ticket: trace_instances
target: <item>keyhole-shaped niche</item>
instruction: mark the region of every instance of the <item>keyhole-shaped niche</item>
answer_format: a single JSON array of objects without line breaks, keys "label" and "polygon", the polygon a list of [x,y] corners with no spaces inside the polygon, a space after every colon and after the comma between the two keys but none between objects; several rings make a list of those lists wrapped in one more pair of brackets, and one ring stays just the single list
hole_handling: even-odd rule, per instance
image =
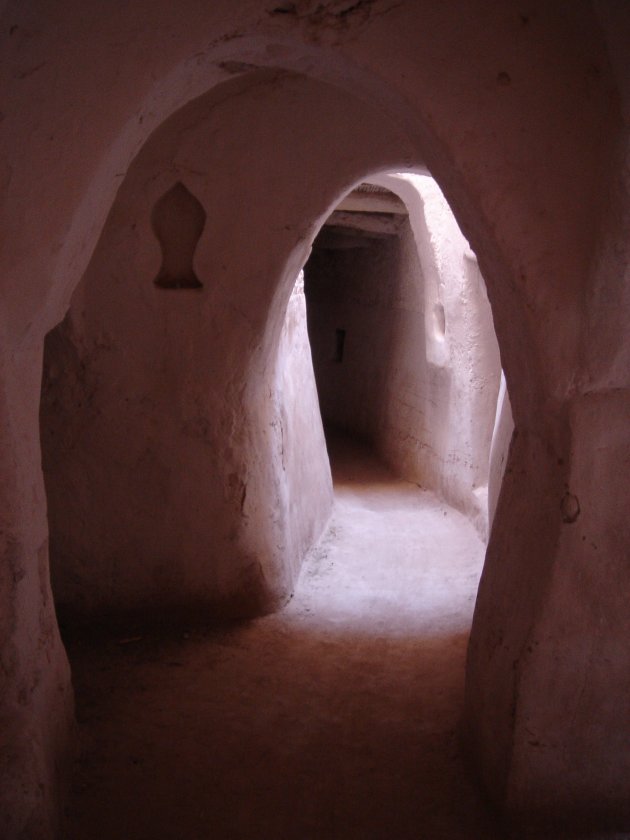
[{"label": "keyhole-shaped niche", "polygon": [[156,286],[166,289],[184,289],[201,288],[202,284],[194,272],[193,263],[194,253],[205,225],[206,214],[202,205],[181,182],[178,182],[156,202],[152,215],[152,226],[162,250],[162,262],[160,270],[154,282]]}]

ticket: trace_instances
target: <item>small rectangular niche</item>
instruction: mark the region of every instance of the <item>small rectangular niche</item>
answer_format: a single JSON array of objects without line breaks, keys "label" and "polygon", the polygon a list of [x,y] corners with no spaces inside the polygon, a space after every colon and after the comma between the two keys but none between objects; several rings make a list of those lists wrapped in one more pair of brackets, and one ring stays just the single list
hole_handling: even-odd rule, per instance
[{"label": "small rectangular niche", "polygon": [[337,328],[335,331],[335,344],[333,361],[340,364],[343,360],[345,343],[346,333],[346,329]]}]

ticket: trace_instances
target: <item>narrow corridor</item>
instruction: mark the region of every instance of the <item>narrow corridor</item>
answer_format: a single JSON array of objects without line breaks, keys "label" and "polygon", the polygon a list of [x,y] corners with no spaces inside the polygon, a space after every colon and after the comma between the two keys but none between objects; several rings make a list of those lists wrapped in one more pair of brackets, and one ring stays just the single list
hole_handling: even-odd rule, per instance
[{"label": "narrow corridor", "polygon": [[307,560],[294,597],[280,613],[256,620],[212,629],[153,635],[134,631],[101,641],[68,641],[77,695],[81,747],[64,836],[71,840],[311,840],[491,839],[501,837],[467,778],[459,748],[458,725],[463,699],[465,651],[484,548],[467,519],[414,485],[396,479],[357,444],[337,439],[330,445],[337,503],[327,532]]}]

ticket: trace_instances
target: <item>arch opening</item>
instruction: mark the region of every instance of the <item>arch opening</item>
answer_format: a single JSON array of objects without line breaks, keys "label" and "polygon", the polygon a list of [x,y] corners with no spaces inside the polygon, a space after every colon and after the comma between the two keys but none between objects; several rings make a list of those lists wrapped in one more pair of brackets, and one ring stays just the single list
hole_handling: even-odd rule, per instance
[{"label": "arch opening", "polygon": [[[484,541],[489,534],[488,486],[493,473],[491,511],[493,515],[513,425],[489,302],[477,261],[435,181],[428,175],[384,173],[358,185],[342,199],[320,228],[305,268],[308,323],[321,411],[325,426],[340,429],[370,444],[396,474],[432,491],[469,517]],[[499,443],[497,412],[503,405],[506,415]],[[396,192],[404,194],[410,208]],[[499,383],[503,382],[499,407]]]},{"label": "arch opening", "polygon": [[[347,100],[356,134],[333,131],[346,117],[328,103],[309,124],[313,90],[304,88],[281,113],[252,112],[242,123],[263,160],[276,160],[260,126],[275,137],[297,195],[308,195],[312,206],[290,201],[281,176],[273,183],[256,167],[228,169],[232,182],[257,181],[238,210],[229,202],[225,225],[203,186],[203,166],[182,167],[167,150],[164,171],[142,184],[149,210],[176,178],[185,180],[220,230],[217,239],[238,246],[241,215],[258,265],[239,258],[224,266],[205,229],[194,262],[200,278],[213,286],[192,295],[162,295],[177,312],[171,319],[151,294],[160,256],[141,231],[126,244],[145,253],[134,264],[161,330],[149,331],[158,348],[170,343],[189,300],[201,309],[206,297],[242,326],[236,339],[212,346],[203,341],[178,344],[171,368],[154,352],[153,366],[166,383],[178,383],[188,359],[230,360],[233,376],[218,375],[235,408],[227,413],[185,385],[168,405],[152,403],[155,394],[139,391],[145,416],[156,411],[121,496],[137,499],[129,520],[156,509],[154,532],[167,536],[183,522],[181,542],[190,553],[188,521],[209,499],[199,495],[212,450],[226,468],[224,485],[209,495],[222,514],[213,523],[235,559],[231,569],[211,563],[200,581],[193,566],[178,567],[167,540],[154,539],[157,562],[147,602],[158,604],[166,591],[208,604],[212,592],[224,603],[240,591],[252,611],[277,606],[290,589],[290,557],[300,556],[301,536],[285,526],[294,495],[284,492],[282,400],[269,385],[269,358],[280,326],[274,322],[267,335],[257,312],[278,319],[273,291],[290,261],[289,282],[301,260],[286,256],[305,242],[328,201],[365,172],[428,162],[466,226],[489,282],[520,434],[512,450],[479,601],[468,676],[468,715],[485,784],[499,802],[523,815],[531,805],[553,815],[594,816],[602,824],[627,817],[628,748],[623,738],[627,671],[617,649],[625,615],[623,554],[624,486],[626,396],[624,378],[623,306],[611,316],[611,301],[618,301],[624,249],[615,246],[625,205],[619,189],[611,209],[607,188],[619,173],[624,89],[623,15],[584,4],[568,15],[549,6],[532,16],[508,5],[498,16],[489,3],[456,15],[448,4],[359,4],[338,14],[302,9],[270,19],[265,11],[190,8],[191,14],[149,16],[139,6],[110,21],[105,11],[90,23],[61,8],[28,40],[29,22],[8,6],[10,46],[20,72],[8,73],[5,261],[2,336],[6,351],[2,367],[3,493],[9,564],[3,587],[7,630],[2,657],[9,673],[1,708],[11,735],[0,786],[11,833],[21,835],[33,825],[52,825],[53,777],[70,703],[69,684],[48,591],[45,507],[38,448],[37,397],[43,331],[58,320],[87,262],[109,207],[136,152],[165,117],[227,75],[282,64],[291,73],[312,72],[381,109],[381,123]],[[177,514],[152,502],[169,484],[172,464],[155,457],[163,430],[196,438],[173,485]],[[133,547],[127,543],[90,569],[108,586],[110,603],[118,604],[132,581]],[[255,164],[222,120],[199,147]],[[120,338],[103,329],[88,355],[77,353],[77,397],[91,396],[80,365],[121,346]],[[283,217],[255,199],[264,186],[288,210]],[[251,454],[273,451],[271,460],[232,457],[252,437]],[[272,69],[276,90],[284,96],[295,81]],[[124,31],[142,33],[140,49],[126,52]],[[214,446],[213,424],[221,427],[233,453]],[[595,269],[602,220],[613,226]],[[438,304],[431,325],[438,338],[443,324]],[[87,428],[72,423],[71,433],[80,445]],[[282,513],[272,523],[260,512],[267,506]],[[254,430],[239,422],[241,417],[263,418]],[[247,200],[268,229],[262,236]],[[292,130],[278,138],[277,128],[285,120]],[[356,140],[358,124],[371,145]],[[124,533],[125,515],[111,519]],[[266,243],[280,258],[265,257]],[[284,239],[276,233],[293,224]]]},{"label": "arch opening", "polygon": [[[71,494],[74,512],[57,510],[70,522],[65,534],[88,540],[81,545],[68,540],[59,552],[59,532],[51,534],[67,603],[85,616],[106,615],[113,610],[164,614],[175,606],[188,622],[196,614],[213,618],[264,613],[281,605],[292,591],[303,555],[322,531],[330,510],[330,480],[321,437],[312,436],[318,421],[316,398],[295,387],[294,371],[277,368],[278,342],[282,343],[284,310],[280,304],[319,222],[314,207],[309,208],[307,235],[301,223],[298,237],[293,233],[304,209],[304,191],[292,205],[293,185],[286,184],[279,212],[266,220],[265,231],[285,230],[268,252],[254,248],[266,235],[248,222],[259,212],[263,185],[254,179],[236,207],[225,200],[234,187],[227,177],[221,191],[207,176],[190,185],[214,224],[201,228],[196,261],[201,277],[217,277],[217,286],[200,288],[194,305],[164,305],[147,283],[133,285],[129,278],[153,277],[158,256],[149,226],[135,223],[172,182],[172,171],[155,173],[153,193],[136,190],[150,179],[139,161],[111,214],[94,259],[74,299],[68,319],[50,345],[60,339],[64,358],[56,369],[70,386],[65,399],[66,418],[58,421],[69,446],[49,445],[66,471],[58,490],[64,505]],[[421,333],[434,368],[443,359],[450,329],[449,309],[444,306],[444,336],[425,325],[434,318],[434,306],[422,305]],[[355,179],[346,173],[319,195],[313,206],[323,207],[340,182]],[[340,368],[349,361],[352,333],[347,326],[341,354]],[[240,250],[244,230],[251,231],[250,251]],[[250,202],[253,211],[235,227],[235,219]],[[59,471],[47,465],[47,481],[59,482]],[[406,245],[409,251],[416,235],[407,222]],[[466,644],[464,631],[456,640],[461,659]],[[361,162],[362,171],[376,171],[370,160]],[[83,530],[77,535],[71,520],[83,522]],[[204,171],[191,160],[186,171]],[[208,360],[199,380],[199,359]],[[49,351],[46,371],[55,371]],[[443,626],[442,644],[452,638]],[[220,331],[221,320],[229,322],[230,330]],[[367,649],[374,648],[373,627]],[[399,189],[410,189],[403,177]],[[134,358],[128,356],[133,336]],[[111,269],[126,264],[124,273]],[[196,526],[203,517],[203,533]]]}]

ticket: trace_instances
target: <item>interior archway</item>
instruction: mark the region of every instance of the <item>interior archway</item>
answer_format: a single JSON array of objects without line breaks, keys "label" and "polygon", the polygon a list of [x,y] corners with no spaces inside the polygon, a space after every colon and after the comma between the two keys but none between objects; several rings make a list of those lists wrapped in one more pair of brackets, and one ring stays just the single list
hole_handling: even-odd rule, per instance
[{"label": "interior archway", "polygon": [[[331,109],[340,116],[323,154],[332,163],[367,107],[309,79],[234,81],[233,94],[195,103],[163,127],[136,161],[120,191],[92,261],[62,328],[50,336],[46,377],[63,379],[43,406],[45,468],[49,495],[53,564],[60,607],[84,620],[123,614],[213,618],[266,612],[290,595],[303,555],[323,528],[330,505],[329,477],[323,465],[312,478],[323,443],[311,437],[313,400],[278,385],[276,362],[291,274],[302,263],[332,195],[383,170],[384,160],[399,160],[408,141],[375,113],[372,118],[380,127],[362,158],[350,153],[315,197],[309,174],[323,164],[322,149],[313,147],[311,131]],[[206,224],[197,247],[194,270],[204,286],[167,292],[153,284],[161,257],[151,226],[151,207],[179,181],[213,221]],[[284,155],[277,170],[242,172],[242,157],[248,149],[287,148],[272,117],[274,107],[284,115],[293,106],[297,117],[285,126],[295,165]],[[278,203],[275,217],[260,212],[271,181]],[[259,127],[258,143],[249,136],[234,144],[244,120]],[[304,178],[304,189],[296,191],[295,170]],[[184,144],[179,142],[182,121],[186,128]],[[308,224],[300,221],[308,204]]]},{"label": "interior archway", "polygon": [[[73,412],[74,403],[54,410],[63,431],[47,449],[58,462],[47,471],[50,484],[66,473],[51,497],[51,521],[66,520],[63,553],[73,570],[68,598],[79,611],[133,609],[138,598],[146,606],[195,600],[201,610],[204,601],[221,612],[231,589],[237,610],[261,610],[288,597],[302,554],[320,528],[328,505],[325,474],[315,483],[320,493],[307,494],[302,511],[296,508],[297,493],[286,494],[286,464],[273,453],[268,461],[256,453],[283,450],[287,407],[273,385],[273,366],[291,280],[325,214],[317,212],[317,197],[295,189],[280,210],[279,224],[259,224],[262,217],[238,218],[230,208],[236,170],[225,165],[221,183],[211,183],[190,141],[172,146],[182,122],[191,137],[195,125],[200,147],[209,148],[204,136],[216,136],[215,123],[243,120],[240,110],[249,90],[265,90],[265,77],[231,82],[232,98],[225,91],[189,106],[154,137],[126,180],[67,322],[65,357],[60,367],[67,393],[93,407],[89,421]],[[152,177],[148,198],[164,195],[173,179],[165,165],[168,155],[175,169],[198,173],[186,180],[214,223],[198,244],[197,273],[210,279],[211,287],[203,297],[163,297],[124,276],[156,274],[156,243],[149,228],[145,194],[137,186]],[[283,95],[308,97],[299,87],[310,89],[310,112],[302,106],[298,117],[315,121],[319,109],[344,100],[335,89],[292,77],[268,82],[267,105],[282,109]],[[188,572],[180,575],[170,542],[196,530],[186,523],[201,508],[219,512],[219,532],[225,534],[207,555],[193,536]],[[383,120],[364,158],[338,162],[338,180],[352,183],[359,168],[374,171],[376,157],[400,155],[408,141]],[[195,557],[232,557],[240,552],[251,583],[245,584],[232,569],[222,582]],[[147,331],[140,368],[125,362],[126,385],[116,371],[117,357],[140,345],[137,323]],[[255,207],[267,190],[256,170],[239,179],[245,200]],[[230,431],[233,398],[256,420],[248,430]],[[127,464],[117,472],[89,468],[99,479],[81,486],[94,451],[111,464]],[[244,452],[231,443],[228,468],[218,453],[234,434],[252,454],[256,468],[245,467]],[[306,155],[319,156],[303,129],[303,140],[294,142],[294,155],[308,173]],[[125,427],[144,429],[134,450],[130,437],[115,438],[121,399]],[[203,503],[198,497],[201,463],[218,483]],[[211,359],[202,396],[194,379],[199,352]],[[236,256],[236,239],[248,228],[250,248],[264,259]],[[256,499],[267,497],[268,488],[274,486],[280,519],[268,513]],[[176,454],[174,441],[191,449],[188,467],[167,465]],[[163,520],[158,496],[166,492],[180,524]],[[116,556],[146,557],[162,557],[144,565],[138,560],[112,574]],[[172,381],[173,393],[154,418],[164,381]],[[104,572],[100,575],[83,571],[78,549]],[[232,334],[222,333],[217,319],[226,315],[238,323]],[[173,350],[167,345],[192,327],[197,335]],[[67,437],[82,475],[72,475],[72,461],[62,443]],[[73,522],[84,522],[84,545],[77,547]],[[310,196],[310,223],[295,231]],[[116,381],[116,393],[99,393],[99,382]],[[248,147],[244,140],[233,152],[234,161],[245,158]],[[335,128],[339,140],[350,128],[348,119]],[[210,461],[194,447],[205,447],[214,440]],[[226,161],[224,143],[215,144],[214,155]],[[277,174],[292,168],[285,152]],[[275,141],[273,134],[263,129],[261,143]],[[145,484],[158,494],[154,500],[141,489]],[[159,472],[173,470],[165,485]],[[228,493],[220,488],[229,472]],[[178,474],[178,491],[168,490]],[[269,428],[278,441],[269,446]],[[278,244],[266,242],[271,232]],[[314,514],[304,517],[309,504]],[[138,536],[128,543],[132,529]]]},{"label": "interior archway", "polygon": [[[337,31],[311,15],[249,16],[234,28],[223,8],[160,17],[151,30],[143,4],[125,10],[114,23],[95,12],[93,26],[66,6],[39,39],[10,39],[10,53],[25,73],[10,81],[6,236],[2,374],[3,484],[11,573],[3,583],[9,689],[2,702],[11,732],[11,768],[2,787],[13,834],[50,821],[53,807],[50,783],[69,708],[68,678],[49,600],[44,496],[40,473],[37,416],[42,334],[62,316],[129,162],[151,132],[189,96],[204,93],[211,81],[273,62],[319,74],[327,66],[340,84],[385,107],[409,142],[402,160],[390,160],[391,144],[338,183],[311,192],[313,207],[294,207],[308,240],[314,220],[358,177],[381,166],[414,167],[423,150],[479,254],[490,289],[520,431],[501,500],[478,610],[469,671],[469,718],[486,785],[498,799],[517,809],[552,787],[556,802],[575,803],[587,788],[593,809],[608,801],[624,804],[622,774],[609,769],[627,765],[627,749],[616,742],[608,750],[593,732],[582,738],[575,735],[593,707],[603,710],[597,732],[618,732],[620,702],[610,702],[610,678],[592,672],[582,652],[584,635],[597,626],[595,649],[601,652],[616,644],[615,632],[584,605],[571,575],[594,567],[576,529],[567,528],[558,499],[581,496],[581,527],[592,526],[614,555],[608,527],[619,513],[600,507],[588,483],[593,403],[605,404],[615,417],[623,416],[622,394],[585,395],[578,339],[585,322],[580,303],[595,289],[591,263],[610,176],[616,164],[610,149],[619,134],[619,102],[595,14],[584,5],[568,18],[561,9],[541,8],[534,27],[509,3],[499,16],[492,5],[474,4],[464,12],[447,3],[435,8],[404,2],[387,14],[364,17],[364,3]],[[550,768],[526,733],[534,721],[540,738],[555,731],[537,696],[566,697],[572,723],[553,736],[555,764]],[[110,27],[147,32],[145,48],[128,57],[123,73],[116,62],[97,60],[117,38],[100,38]],[[82,110],[74,132],[47,133],[78,102]],[[31,12],[9,3],[6,32],[13,35]],[[269,336],[253,315],[252,332],[261,334],[258,372],[264,371]],[[597,361],[598,387],[607,388],[608,352]],[[560,632],[553,614],[562,605],[570,617]],[[468,31],[475,50],[462,50],[456,34]],[[275,278],[285,270],[279,262],[261,268]],[[91,92],[109,90],[108,109]],[[248,379],[247,398],[264,398]],[[564,656],[560,665],[554,651],[560,633]],[[595,600],[613,603],[603,584]],[[303,247],[286,239],[277,253]],[[620,688],[625,678],[617,667],[611,679]],[[517,476],[527,477],[527,493],[521,494]],[[297,258],[288,270],[287,284],[295,277]],[[258,304],[274,298],[267,288]],[[237,474],[235,500],[243,497]],[[36,802],[23,792],[38,789]],[[616,474],[610,461],[602,474]]]},{"label": "interior archway", "polygon": [[[470,517],[484,540],[488,535],[488,489],[490,472],[494,473],[491,506],[493,511],[511,434],[509,405],[506,401],[505,431],[500,443],[496,436],[492,468],[490,454],[496,421],[501,365],[489,302],[475,256],[458,227],[443,195],[430,175],[378,174],[345,197],[320,230],[305,270],[311,342],[314,350],[315,370],[324,420],[369,442],[396,473],[433,491]],[[342,363],[347,340],[351,344],[347,364]]]}]

